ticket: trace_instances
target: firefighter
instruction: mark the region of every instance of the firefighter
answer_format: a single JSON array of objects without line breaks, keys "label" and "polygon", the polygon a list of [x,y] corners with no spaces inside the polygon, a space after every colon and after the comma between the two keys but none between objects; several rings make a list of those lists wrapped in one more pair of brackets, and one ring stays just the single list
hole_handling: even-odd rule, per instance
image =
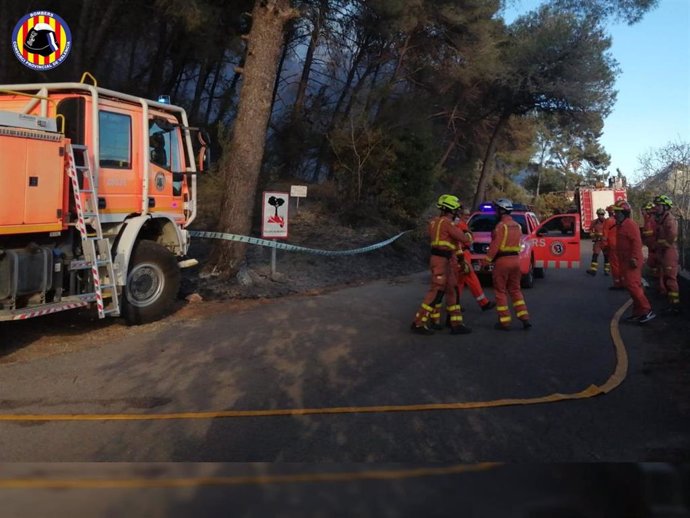
[{"label": "firefighter", "polygon": [[603,253],[604,261],[604,275],[608,275],[609,263],[608,252],[603,248],[604,228],[606,220],[606,212],[602,207],[596,210],[597,218],[591,222],[590,231],[593,246],[591,264],[586,273],[595,277],[598,269],[598,258],[600,253]]},{"label": "firefighter", "polygon": [[492,202],[499,217],[499,221],[492,233],[492,239],[485,260],[489,264],[494,262],[495,266],[492,273],[493,284],[499,321],[493,327],[498,330],[508,331],[512,320],[508,302],[508,295],[510,296],[517,317],[522,323],[524,330],[532,327],[526,304],[520,288],[521,275],[519,258],[521,233],[521,226],[510,217],[513,207],[512,200],[502,198]]},{"label": "firefighter", "polygon": [[661,283],[668,296],[669,306],[662,312],[676,315],[681,313],[679,290],[677,278],[679,267],[679,254],[676,246],[678,235],[678,223],[671,211],[673,205],[671,199],[666,195],[659,195],[654,200],[656,211],[656,251],[660,269]]},{"label": "firefighter", "polygon": [[617,244],[616,249],[623,286],[628,290],[633,301],[632,315],[626,318],[627,321],[635,321],[641,324],[645,324],[656,317],[642,287],[642,271],[643,261],[641,233],[639,227],[631,217],[631,206],[626,200],[619,200],[614,206],[614,212],[617,223]]},{"label": "firefighter", "polygon": [[470,243],[457,252],[459,270],[457,288],[459,301],[465,286],[469,287],[472,294],[479,305],[482,311],[488,311],[495,307],[495,302],[489,300],[485,294],[478,277],[471,266],[471,252],[470,247],[473,241],[473,237],[468,225],[470,213],[468,209],[463,209],[461,218],[456,222],[456,226],[459,228],[468,236]]},{"label": "firefighter", "polygon": [[428,229],[431,243],[430,269],[431,273],[431,285],[419,309],[411,326],[412,332],[425,335],[430,335],[434,332],[430,327],[431,321],[440,320],[440,310],[442,301],[445,295],[451,326],[451,334],[465,334],[470,333],[471,329],[464,325],[460,306],[457,300],[455,270],[456,252],[460,243],[469,244],[469,238],[459,229],[453,225],[453,220],[457,215],[461,205],[457,196],[445,194],[439,197],[437,204],[441,214],[430,221]]},{"label": "firefighter", "polygon": [[[623,290],[622,281],[620,273],[618,256],[616,252],[617,240],[617,232],[616,219],[614,215],[614,205],[610,205],[606,209],[609,215],[605,222],[603,229],[603,233],[604,251],[608,253],[609,263],[609,269],[613,277],[613,285],[608,288],[612,290]],[[607,271],[607,266],[605,263],[605,274]]]},{"label": "firefighter", "polygon": [[659,263],[656,251],[656,229],[657,225],[655,217],[656,209],[653,202],[649,202],[644,205],[642,214],[644,223],[640,230],[641,230],[643,244],[648,248],[647,263],[651,276],[656,280],[659,292],[665,294],[666,290],[662,285],[662,278],[659,274],[659,270],[658,265]]}]

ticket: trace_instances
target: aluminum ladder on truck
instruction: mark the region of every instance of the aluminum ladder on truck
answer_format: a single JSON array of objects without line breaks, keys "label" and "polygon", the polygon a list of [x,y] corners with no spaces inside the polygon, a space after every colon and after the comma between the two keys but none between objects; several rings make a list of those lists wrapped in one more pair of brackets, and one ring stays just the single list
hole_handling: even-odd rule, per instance
[{"label": "aluminum ladder on truck", "polygon": [[[91,269],[95,294],[95,300],[100,318],[120,315],[120,307],[115,278],[109,240],[103,236],[98,205],[97,185],[94,179],[87,147],[82,145],[66,144],[66,160],[67,168],[72,184],[77,217],[76,226],[80,233],[85,262]],[[82,173],[84,189],[79,187],[79,173]],[[77,162],[76,155],[80,155],[81,160]],[[87,230],[87,226],[91,227],[92,233]]]}]

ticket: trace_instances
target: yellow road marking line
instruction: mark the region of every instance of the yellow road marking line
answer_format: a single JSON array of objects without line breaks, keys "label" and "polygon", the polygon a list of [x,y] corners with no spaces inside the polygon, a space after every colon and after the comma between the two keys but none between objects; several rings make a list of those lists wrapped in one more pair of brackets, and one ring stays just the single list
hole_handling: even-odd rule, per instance
[{"label": "yellow road marking line", "polygon": [[141,478],[123,479],[63,479],[59,480],[37,479],[0,479],[0,490],[5,489],[125,489],[148,488],[171,488],[213,486],[263,485],[272,484],[317,483],[365,481],[370,480],[397,480],[487,471],[501,465],[496,463],[481,463],[472,465],[462,464],[441,467],[362,471],[350,472],[302,473],[282,475],[259,475],[216,477],[176,478],[145,479]]},{"label": "yellow road marking line", "polygon": [[620,385],[627,375],[628,365],[627,353],[619,331],[618,321],[627,308],[632,304],[631,299],[616,312],[610,323],[610,331],[616,355],[616,366],[614,371],[603,385],[599,386],[593,384],[580,392],[566,394],[556,393],[545,396],[529,398],[509,398],[487,401],[419,404],[415,405],[387,405],[360,407],[355,406],[339,407],[278,409],[179,412],[154,414],[136,414],[132,413],[102,414],[0,414],[0,421],[10,422],[27,421],[37,422],[56,421],[132,421],[181,420],[256,417],[293,416],[363,413],[408,412],[475,409],[522,405],[532,405],[589,398],[610,392]]}]

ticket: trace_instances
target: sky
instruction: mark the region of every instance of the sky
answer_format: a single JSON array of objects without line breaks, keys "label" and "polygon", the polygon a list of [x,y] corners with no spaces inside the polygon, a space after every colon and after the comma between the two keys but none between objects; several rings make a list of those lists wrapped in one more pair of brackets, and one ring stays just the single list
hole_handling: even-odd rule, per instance
[{"label": "sky", "polygon": [[[616,81],[617,101],[612,112],[605,121],[601,143],[611,157],[611,174],[618,168],[632,182],[639,180],[639,157],[647,152],[659,149],[671,142],[690,142],[690,0],[660,0],[657,8],[647,13],[641,21],[631,26],[621,23],[611,23],[607,28],[613,41],[610,53],[618,63],[621,71]],[[510,21],[518,13],[528,12],[541,4],[541,0],[514,0],[514,7],[506,13],[506,20]]]}]

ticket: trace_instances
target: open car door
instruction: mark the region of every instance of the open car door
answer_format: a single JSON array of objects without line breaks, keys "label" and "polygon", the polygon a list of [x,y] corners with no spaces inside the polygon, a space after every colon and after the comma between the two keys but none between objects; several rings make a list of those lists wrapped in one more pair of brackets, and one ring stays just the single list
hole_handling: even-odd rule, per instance
[{"label": "open car door", "polygon": [[541,223],[530,237],[534,254],[535,268],[571,268],[575,269],[580,267],[580,214],[561,214],[552,216]]}]

